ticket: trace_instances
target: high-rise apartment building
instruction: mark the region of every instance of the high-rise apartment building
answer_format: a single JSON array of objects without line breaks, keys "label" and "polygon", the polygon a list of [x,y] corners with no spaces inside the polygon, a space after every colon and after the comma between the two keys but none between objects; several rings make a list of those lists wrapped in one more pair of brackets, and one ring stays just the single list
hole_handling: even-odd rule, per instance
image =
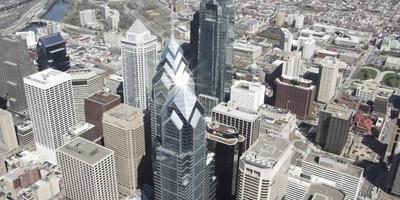
[{"label": "high-rise apartment building", "polygon": [[197,94],[204,94],[217,97],[220,101],[224,101],[230,89],[232,80],[232,63],[233,51],[234,29],[234,0],[203,0],[200,4],[200,19],[199,28],[200,26],[199,39],[198,66],[196,76],[196,84]]},{"label": "high-rise apartment building", "polygon": [[32,120],[35,142],[36,147],[39,154],[44,160],[52,163],[56,163],[56,158],[55,151],[63,145],[63,136],[68,132],[69,128],[76,124],[76,116],[75,112],[71,78],[69,74],[53,69],[46,69],[46,70],[39,72],[24,78],[25,87],[30,117]]},{"label": "high-rise apartment building", "polygon": [[110,93],[103,91],[99,91],[95,93],[84,99],[85,116],[86,122],[93,124],[95,126],[95,130],[97,137],[103,137],[103,122],[102,124],[103,113],[121,104],[121,100],[120,96],[112,93]]},{"label": "high-rise apartment building", "polygon": [[96,11],[92,9],[88,9],[90,10],[84,10],[79,12],[80,22],[81,26],[92,26],[96,24],[96,14],[95,16]]},{"label": "high-rise apartment building", "polygon": [[346,144],[350,129],[352,125],[353,111],[345,106],[332,104],[328,104],[325,109],[321,110],[319,114],[318,126],[317,129],[316,142],[323,147],[324,150],[333,153],[340,155],[344,146]]},{"label": "high-rise apartment building", "polygon": [[215,176],[217,177],[216,194],[216,200],[235,199],[236,193],[237,178],[238,172],[239,159],[244,151],[244,147],[245,137],[239,134],[236,128],[232,126],[227,125],[214,122],[214,123],[207,123],[208,141],[208,147],[209,151],[215,153]]},{"label": "high-rise apartment building", "polygon": [[132,106],[124,104],[121,104],[113,108],[104,113],[103,118],[103,130],[105,147],[114,151],[116,164],[118,187],[119,192],[125,195],[130,196],[136,193],[136,189],[139,187],[138,182],[138,168],[140,163],[145,155],[145,150],[144,115],[142,111]]},{"label": "high-rise apartment building", "polygon": [[114,152],[90,141],[78,137],[71,142],[62,146],[62,147],[57,150],[57,159],[62,176],[66,199],[104,200],[117,200],[118,196],[115,163]]},{"label": "high-rise apartment building", "polygon": [[296,78],[282,75],[281,79],[276,79],[277,88],[275,106],[281,108],[288,110],[295,114],[298,118],[305,119],[309,118],[313,115],[314,109],[315,86],[312,85],[312,81],[306,79],[300,78]]},{"label": "high-rise apartment building", "polygon": [[298,77],[302,74],[301,71],[302,71],[301,66],[301,52],[297,51],[296,52],[292,52],[288,54],[283,58],[284,60],[284,62],[282,68],[282,75],[294,77]]},{"label": "high-rise apartment building", "polygon": [[17,135],[15,129],[14,124],[11,113],[5,110],[0,109],[0,153],[6,151],[4,152],[8,152],[18,148],[18,144]]},{"label": "high-rise apartment building", "polygon": [[293,36],[291,32],[286,28],[281,28],[280,44],[280,48],[285,52],[291,52],[292,47],[293,43]]},{"label": "high-rise apartment building", "polygon": [[121,49],[123,62],[123,76],[124,80],[123,84],[124,98],[124,103],[145,110],[148,106],[148,100],[151,89],[151,81],[156,69],[157,58],[157,39],[144,25],[141,21],[137,19],[127,32],[125,39],[121,40],[122,45]]},{"label": "high-rise apartment building", "polygon": [[212,120],[220,123],[235,127],[241,135],[246,138],[245,146],[245,150],[247,150],[259,137],[261,115],[257,112],[251,110],[238,107],[233,103],[229,102],[228,104],[223,102],[218,105],[212,109]]},{"label": "high-rise apartment building", "polygon": [[241,107],[256,111],[258,110],[260,106],[264,104],[265,94],[265,85],[259,83],[244,81],[236,81],[233,85],[231,89],[231,96],[230,101],[234,102],[238,107]]},{"label": "high-rise apartment building", "polygon": [[67,71],[67,73],[71,75],[73,91],[75,108],[77,118],[77,122],[81,123],[86,121],[85,120],[85,116],[84,99],[88,97],[92,94],[102,89],[103,85],[103,79],[97,73],[92,70],[88,69],[72,69]]},{"label": "high-rise apartment building", "polygon": [[293,152],[292,147],[292,143],[287,140],[269,135],[261,135],[259,139],[240,157],[238,182],[237,189],[237,195],[236,200],[246,200],[250,199],[255,200],[268,200],[283,199],[287,182],[287,171],[288,171]]},{"label": "high-rise apartment building", "polygon": [[338,87],[339,67],[339,63],[343,63],[337,59],[333,57],[326,57],[321,61],[321,65],[322,67],[320,72],[321,76],[318,94],[318,101],[321,102],[325,103],[329,103],[332,98],[334,97],[336,90]]},{"label": "high-rise apartment building", "polygon": [[37,71],[34,66],[32,60],[30,59],[27,45],[26,40],[20,37],[12,35],[8,35],[0,38],[0,49],[2,49],[0,52],[0,97],[7,95],[10,107],[11,110],[18,111],[27,107],[26,97],[25,93],[25,89],[23,83],[23,78],[29,75],[33,74]]},{"label": "high-rise apartment building", "polygon": [[67,71],[70,67],[70,59],[67,53],[65,42],[60,33],[55,33],[55,34],[43,36],[44,37],[39,38],[37,45],[37,51],[38,57],[37,61],[38,65],[40,71],[50,68],[56,69],[62,71]]}]

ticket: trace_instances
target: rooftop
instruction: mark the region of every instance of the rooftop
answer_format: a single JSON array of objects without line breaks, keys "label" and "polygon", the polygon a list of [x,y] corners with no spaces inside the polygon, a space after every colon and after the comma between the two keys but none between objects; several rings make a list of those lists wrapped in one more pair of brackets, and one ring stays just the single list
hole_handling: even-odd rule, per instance
[{"label": "rooftop", "polygon": [[88,164],[92,166],[96,164],[96,163],[113,154],[113,151],[110,150],[95,143],[89,141],[78,137],[71,142],[59,148],[58,151],[75,158]]},{"label": "rooftop", "polygon": [[62,83],[66,82],[71,80],[71,76],[69,74],[53,69],[50,68],[43,71],[41,71],[26,77],[24,79],[25,84],[27,84],[38,88],[45,89],[51,88]]},{"label": "rooftop", "polygon": [[207,123],[208,139],[221,143],[228,145],[235,145],[239,142],[243,142],[245,141],[245,137],[241,135],[239,135],[237,130],[235,127],[223,124],[216,122],[212,122],[214,123]]},{"label": "rooftop", "polygon": [[309,189],[307,194],[306,195],[303,199],[306,200],[332,200],[330,199],[339,200],[344,200],[345,198],[345,194],[336,188],[321,184],[312,184]]},{"label": "rooftop", "polygon": [[324,110],[322,111],[329,113],[330,113],[334,116],[341,119],[347,120],[352,116],[353,112],[354,111],[348,108],[348,107],[336,104],[328,104]]},{"label": "rooftop", "polygon": [[260,114],[256,112],[246,111],[241,108],[241,109],[238,108],[233,105],[231,105],[223,102],[219,104],[212,109],[212,112],[222,113],[225,115],[231,116],[235,118],[239,118],[248,121],[254,121],[260,117]]},{"label": "rooftop", "polygon": [[292,145],[289,141],[282,138],[264,134],[262,134],[258,140],[242,155],[241,159],[245,162],[252,165],[262,168],[273,168],[277,162],[279,162],[283,154],[287,151],[289,151]]},{"label": "rooftop", "polygon": [[327,153],[311,153],[306,156],[306,157],[304,161],[307,162],[332,170],[340,172],[351,176],[358,177],[362,176],[363,172],[363,169],[354,165],[348,160],[342,157],[334,155]]},{"label": "rooftop", "polygon": [[111,104],[110,103],[120,99],[120,96],[107,92],[103,91],[99,91],[88,97],[87,98],[88,100],[93,101],[100,104],[105,105]]},{"label": "rooftop", "polygon": [[60,33],[56,33],[56,34],[44,36],[40,38],[39,39],[38,44],[45,47],[56,45],[64,42],[64,40],[61,35]]},{"label": "rooftop", "polygon": [[121,104],[109,110],[103,114],[103,122],[105,122],[119,126],[126,129],[127,128],[131,128],[142,125],[143,123],[143,112],[137,108],[134,107],[126,104]]},{"label": "rooftop", "polygon": [[88,80],[92,78],[97,76],[97,73],[90,69],[75,69],[71,70],[68,70],[67,73],[71,75],[71,79],[74,81],[83,80]]}]

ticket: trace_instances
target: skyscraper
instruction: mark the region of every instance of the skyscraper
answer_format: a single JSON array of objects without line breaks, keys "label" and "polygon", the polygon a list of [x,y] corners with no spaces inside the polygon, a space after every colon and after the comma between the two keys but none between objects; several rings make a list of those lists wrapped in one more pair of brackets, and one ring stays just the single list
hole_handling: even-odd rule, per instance
[{"label": "skyscraper", "polygon": [[40,71],[50,68],[56,69],[62,71],[67,71],[70,67],[70,59],[67,53],[65,42],[60,33],[55,33],[55,34],[44,36],[39,39],[37,45],[37,51],[38,57],[37,61],[38,65]]},{"label": "skyscraper", "polygon": [[199,48],[198,63],[196,82],[197,94],[204,94],[217,97],[221,101],[225,101],[226,94],[229,93],[232,80],[232,63],[233,51],[234,29],[234,0],[202,0],[200,7],[200,17]]},{"label": "skyscraper", "polygon": [[246,108],[251,110],[254,111],[258,111],[259,107],[264,104],[265,94],[265,85],[259,83],[255,83],[246,81],[236,81],[233,85],[231,89],[231,97],[230,101],[234,102],[238,107]]},{"label": "skyscraper", "polygon": [[71,78],[69,74],[53,69],[46,69],[46,70],[39,72],[24,78],[25,88],[30,116],[32,120],[35,143],[38,153],[44,160],[52,163],[56,163],[56,156],[55,151],[63,145],[63,135],[67,134],[70,128],[76,124],[76,118],[73,95]]},{"label": "skyscraper", "polygon": [[118,196],[115,163],[114,152],[99,145],[79,137],[70,142],[57,150],[57,158],[62,175],[66,198],[71,199],[100,200],[117,200]]},{"label": "skyscraper", "polygon": [[17,137],[14,126],[14,124],[11,113],[5,110],[0,109],[0,157],[2,152],[6,153],[15,149],[18,148],[18,144]]},{"label": "skyscraper", "polygon": [[334,97],[336,90],[338,86],[339,68],[339,63],[343,63],[342,62],[333,57],[326,57],[321,61],[321,65],[322,67],[320,72],[321,76],[321,81],[319,86],[318,99],[319,102],[328,103]]},{"label": "skyscraper", "polygon": [[206,140],[205,136],[206,126],[203,116],[203,109],[196,97],[193,90],[193,82],[191,78],[191,73],[187,68],[187,62],[183,56],[182,50],[172,36],[171,40],[163,52],[161,61],[156,75],[153,80],[153,104],[152,111],[159,111],[161,105],[161,112],[157,113],[152,116],[153,132],[153,161],[155,196],[157,200],[188,199],[211,199],[215,190],[209,187],[212,180],[211,173],[206,169],[214,169],[209,164],[212,158],[207,156]]},{"label": "skyscraper", "polygon": [[139,187],[138,182],[138,171],[139,165],[145,155],[145,139],[144,124],[143,120],[144,116],[142,111],[132,106],[124,104],[121,104],[109,110],[103,114],[103,126],[105,147],[114,151],[115,155],[118,186],[119,192],[125,195],[130,196],[136,193],[136,189]]},{"label": "skyscraper", "polygon": [[123,76],[124,80],[123,84],[124,98],[124,103],[145,110],[148,106],[148,99],[151,89],[151,79],[153,76],[155,71],[157,60],[157,39],[144,25],[138,18],[127,32],[125,39],[121,40],[122,45],[121,49],[123,61]]},{"label": "skyscraper", "polygon": [[287,29],[285,28],[281,28],[280,44],[280,48],[285,52],[291,52],[293,40],[293,36],[291,32]]},{"label": "skyscraper", "polygon": [[282,75],[290,76],[295,78],[302,74],[301,71],[301,52],[297,51],[296,52],[292,52],[288,54],[284,57],[284,61],[282,68]]},{"label": "skyscraper", "polygon": [[2,49],[0,52],[0,96],[4,96],[7,94],[11,110],[17,111],[26,108],[27,106],[26,98],[25,93],[25,89],[23,83],[23,78],[36,72],[36,70],[33,63],[30,59],[27,45],[26,40],[21,37],[16,36],[12,35],[8,35],[0,38],[0,49]]},{"label": "skyscraper", "polygon": [[88,69],[72,69],[67,72],[71,75],[73,91],[75,108],[77,118],[77,122],[81,123],[86,121],[85,120],[85,116],[84,99],[90,95],[102,89],[103,85],[103,81],[101,77],[96,73],[92,70]]}]

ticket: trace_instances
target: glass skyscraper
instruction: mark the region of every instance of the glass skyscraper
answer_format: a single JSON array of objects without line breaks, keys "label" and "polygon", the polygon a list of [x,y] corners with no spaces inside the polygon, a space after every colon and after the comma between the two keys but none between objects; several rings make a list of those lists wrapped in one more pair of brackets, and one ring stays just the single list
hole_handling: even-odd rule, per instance
[{"label": "glass skyscraper", "polygon": [[217,97],[221,101],[225,100],[230,88],[232,80],[232,59],[233,51],[234,29],[234,4],[233,0],[203,0],[200,5],[200,22],[199,43],[198,62],[196,84],[198,94],[204,94]]}]

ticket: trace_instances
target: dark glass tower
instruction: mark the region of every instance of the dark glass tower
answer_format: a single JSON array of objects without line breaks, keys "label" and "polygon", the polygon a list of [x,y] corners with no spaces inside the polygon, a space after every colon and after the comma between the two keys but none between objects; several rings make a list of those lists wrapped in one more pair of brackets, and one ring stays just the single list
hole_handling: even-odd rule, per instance
[{"label": "dark glass tower", "polygon": [[198,63],[196,85],[198,94],[204,94],[217,97],[220,101],[224,101],[229,93],[232,80],[232,64],[234,32],[234,5],[233,0],[203,0],[200,5],[200,22]]},{"label": "dark glass tower", "polygon": [[46,36],[39,38],[37,45],[37,51],[38,57],[37,61],[38,63],[39,71],[42,71],[48,68],[56,69],[62,71],[67,71],[70,67],[70,61],[69,57],[67,53],[65,42],[59,32],[55,34]]},{"label": "dark glass tower", "polygon": [[183,56],[183,51],[173,37],[162,54],[160,63],[156,74],[153,79],[153,92],[151,104],[152,114],[152,123],[153,171],[155,194],[155,199],[160,200],[174,200],[178,199],[193,200],[215,199],[215,190],[212,186],[213,178],[209,170],[213,170],[213,158],[209,156],[206,146],[206,125],[203,116],[204,111],[194,92],[191,71],[187,69],[188,63]]}]

